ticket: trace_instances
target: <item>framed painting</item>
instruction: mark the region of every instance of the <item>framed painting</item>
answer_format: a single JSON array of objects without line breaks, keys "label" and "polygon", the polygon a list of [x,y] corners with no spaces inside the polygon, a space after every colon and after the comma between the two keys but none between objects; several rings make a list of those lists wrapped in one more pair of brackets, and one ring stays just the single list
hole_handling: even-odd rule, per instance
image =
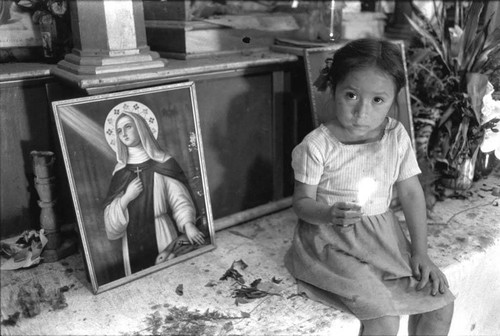
[{"label": "framed painting", "polygon": [[66,100],[53,101],[52,106],[74,205],[86,263],[93,290],[96,294],[209,251],[215,248],[213,219],[211,210],[194,82],[175,84]]},{"label": "framed painting", "polygon": [[[328,64],[331,60],[335,51],[344,45],[340,43],[324,47],[306,48],[303,54],[305,65],[308,88],[314,128],[328,120],[332,108],[331,93],[329,89],[323,91],[319,91],[315,83],[321,72]],[[415,145],[409,88],[404,45],[404,41],[391,41],[401,48],[401,52],[405,69],[406,80],[406,84],[400,92],[389,113],[389,116],[401,122],[407,131],[415,148]]]},{"label": "framed painting", "polygon": [[38,27],[33,22],[30,13],[20,8],[14,0],[2,0],[0,3],[0,48],[29,47],[33,47],[42,46],[42,41],[41,34]]}]

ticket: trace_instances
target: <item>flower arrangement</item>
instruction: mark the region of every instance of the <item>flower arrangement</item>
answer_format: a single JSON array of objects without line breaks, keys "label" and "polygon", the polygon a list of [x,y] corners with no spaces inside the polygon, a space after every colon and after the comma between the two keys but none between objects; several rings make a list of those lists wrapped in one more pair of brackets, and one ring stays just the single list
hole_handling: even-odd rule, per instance
[{"label": "flower arrangement", "polygon": [[67,0],[14,0],[17,6],[27,11],[31,12],[33,22],[40,27],[45,57],[59,59],[66,53],[71,52],[72,42],[72,38],[70,26],[69,11]]},{"label": "flower arrangement", "polygon": [[495,86],[500,93],[500,27],[490,32],[490,18],[484,18],[484,25],[480,26],[480,18],[485,16],[483,1],[468,2],[463,20],[457,20],[450,26],[448,19],[448,3],[433,0],[435,16],[430,19],[425,16],[415,7],[413,18],[407,18],[420,39],[420,45],[411,47],[409,51],[409,81],[414,119],[417,153],[421,167],[427,179],[424,183],[433,188],[439,179],[445,187],[464,190],[471,186],[474,176],[474,166],[486,132],[497,133],[499,118],[495,117],[485,118],[484,113],[483,98],[488,94],[494,94],[487,88]]},{"label": "flower arrangement", "polygon": [[14,0],[18,6],[31,11],[33,14],[32,18],[35,23],[40,23],[42,19],[46,16],[54,17],[55,16],[59,17],[63,17],[66,13],[68,9],[68,3],[64,0]]}]

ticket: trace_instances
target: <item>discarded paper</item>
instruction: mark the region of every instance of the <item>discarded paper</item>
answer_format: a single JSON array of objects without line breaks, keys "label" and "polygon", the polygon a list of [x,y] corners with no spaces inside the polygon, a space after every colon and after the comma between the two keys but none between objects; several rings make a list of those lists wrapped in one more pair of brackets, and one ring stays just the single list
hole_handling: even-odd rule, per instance
[{"label": "discarded paper", "polygon": [[0,268],[2,271],[7,270],[14,270],[22,268],[27,268],[39,264],[42,258],[40,256],[48,240],[45,235],[43,228],[39,231],[32,230],[30,231],[26,231],[21,235],[18,238],[14,243],[11,243],[4,241],[0,243],[2,252],[6,254],[9,258],[2,264]]}]

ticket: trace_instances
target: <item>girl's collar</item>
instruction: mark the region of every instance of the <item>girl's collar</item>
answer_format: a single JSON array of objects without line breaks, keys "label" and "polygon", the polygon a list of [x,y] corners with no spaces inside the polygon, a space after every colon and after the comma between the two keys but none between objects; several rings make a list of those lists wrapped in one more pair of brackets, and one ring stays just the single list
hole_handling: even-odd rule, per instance
[{"label": "girl's collar", "polygon": [[379,135],[375,138],[364,140],[358,142],[352,141],[354,142],[344,142],[339,139],[330,128],[326,124],[322,124],[320,125],[329,136],[337,142],[343,145],[349,146],[354,145],[363,145],[378,142],[382,140],[386,137],[387,131],[391,122],[392,119],[390,117],[386,116],[384,120],[384,125],[381,127]]}]

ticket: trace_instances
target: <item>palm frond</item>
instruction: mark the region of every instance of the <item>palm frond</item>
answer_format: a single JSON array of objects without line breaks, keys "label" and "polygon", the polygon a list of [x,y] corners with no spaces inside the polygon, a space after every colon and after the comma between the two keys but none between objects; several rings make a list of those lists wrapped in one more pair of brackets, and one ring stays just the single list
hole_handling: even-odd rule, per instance
[{"label": "palm frond", "polygon": [[500,43],[500,27],[497,27],[492,33],[487,36],[484,47],[485,47],[485,49],[493,48],[497,47]]},{"label": "palm frond", "polygon": [[476,37],[475,39],[470,45],[466,52],[467,57],[465,58],[464,63],[461,70],[466,72],[470,72],[476,62],[477,58],[477,56],[483,48],[485,39],[484,33],[483,32],[479,32]]},{"label": "palm frond", "polygon": [[470,98],[471,102],[471,106],[474,112],[476,118],[476,122],[480,125],[481,118],[482,99],[486,93],[487,89],[488,82],[488,78],[486,75],[478,73],[468,73],[466,77],[467,85],[467,92]]},{"label": "palm frond", "polygon": [[[407,19],[410,24],[415,31],[427,41],[432,45],[434,49],[438,54],[441,58],[443,62],[450,72],[450,69],[446,61],[447,61],[446,57],[440,45],[441,44],[439,40],[438,40],[422,27],[422,26],[427,23],[423,23],[422,24],[423,20],[415,18],[417,19],[415,21],[411,18],[407,16],[406,17]],[[416,21],[418,21],[421,20],[419,25]]]},{"label": "palm frond", "polygon": [[434,29],[437,36],[438,36],[441,43],[441,49],[443,52],[443,59],[445,63],[451,65],[448,52],[449,48],[449,40],[446,39],[445,14],[446,10],[445,9],[445,5],[442,3],[439,9],[436,1],[433,1],[434,10],[436,23],[436,28]]},{"label": "palm frond", "polygon": [[477,29],[478,31],[479,20],[483,7],[483,1],[473,1],[467,13],[465,21],[465,25],[463,29],[464,31],[464,50],[467,50],[474,41],[476,37]]}]

